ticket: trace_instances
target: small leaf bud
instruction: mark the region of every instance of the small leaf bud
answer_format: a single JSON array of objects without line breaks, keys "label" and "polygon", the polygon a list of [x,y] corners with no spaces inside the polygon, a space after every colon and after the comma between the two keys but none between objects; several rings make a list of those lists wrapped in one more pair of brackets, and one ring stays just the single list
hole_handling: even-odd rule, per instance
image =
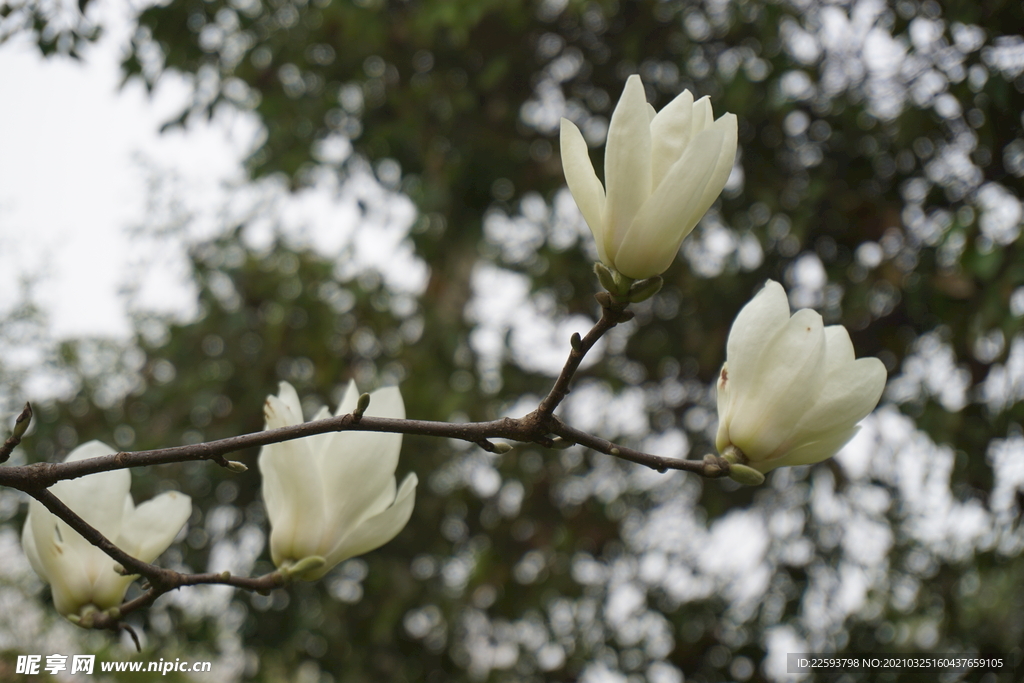
[{"label": "small leaf bud", "polygon": [[357,421],[362,418],[370,403],[370,394],[364,393],[359,396],[356,408],[355,409],[352,414]]},{"label": "small leaf bud", "polygon": [[630,302],[635,303],[641,302],[650,298],[656,294],[663,287],[663,279],[659,276],[655,276],[643,280],[639,280],[633,283],[629,290],[627,297]]}]

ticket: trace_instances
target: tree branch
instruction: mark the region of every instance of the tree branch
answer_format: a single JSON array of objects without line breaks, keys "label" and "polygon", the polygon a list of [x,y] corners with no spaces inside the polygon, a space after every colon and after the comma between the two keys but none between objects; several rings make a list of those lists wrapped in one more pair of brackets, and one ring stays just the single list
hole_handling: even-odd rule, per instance
[{"label": "tree branch", "polygon": [[150,587],[140,596],[121,605],[115,613],[97,612],[87,615],[79,625],[89,628],[118,630],[123,616],[148,606],[162,595],[183,586],[206,584],[219,584],[263,592],[285,584],[285,578],[276,571],[259,577],[234,577],[229,572],[186,574],[156,566],[133,557],[118,547],[100,532],[86,522],[52,493],[45,489],[35,489],[27,492],[87,540],[121,565],[127,575],[136,574],[145,578]]},{"label": "tree branch", "polygon": [[583,359],[601,337],[619,323],[633,319],[633,312],[625,310],[625,306],[613,304],[609,298],[606,302],[602,296],[602,316],[585,337],[580,338],[575,332],[571,341],[572,348],[564,366],[547,396],[541,401],[536,412],[539,420],[546,420],[569,393],[569,385]]},{"label": "tree branch", "polygon": [[[226,461],[225,454],[330,432],[357,431],[384,432],[458,439],[471,442],[491,452],[507,452],[509,445],[490,441],[499,438],[551,447],[577,444],[663,472],[673,468],[711,478],[728,476],[730,464],[719,456],[709,455],[700,461],[658,456],[621,446],[572,427],[553,416],[553,412],[569,393],[572,380],[586,354],[608,330],[633,317],[622,302],[603,292],[596,297],[602,306],[602,316],[584,338],[574,333],[571,352],[556,381],[536,410],[523,417],[472,423],[453,423],[365,416],[366,400],[351,414],[203,443],[135,452],[125,452],[73,462],[36,464],[0,468],[0,484],[24,491],[120,565],[126,574],[142,576],[149,583],[143,594],[110,611],[91,613],[79,619],[80,626],[116,630],[124,629],[123,616],[151,605],[159,596],[183,586],[215,583],[264,593],[287,582],[287,578],[277,571],[258,577],[232,577],[229,572],[185,574],[146,563],[126,553],[73,511],[47,489],[57,482],[114,470],[180,462],[209,460],[235,471],[244,471],[243,465]],[[27,403],[10,437],[0,448],[0,464],[7,460],[24,435],[33,413]]]}]

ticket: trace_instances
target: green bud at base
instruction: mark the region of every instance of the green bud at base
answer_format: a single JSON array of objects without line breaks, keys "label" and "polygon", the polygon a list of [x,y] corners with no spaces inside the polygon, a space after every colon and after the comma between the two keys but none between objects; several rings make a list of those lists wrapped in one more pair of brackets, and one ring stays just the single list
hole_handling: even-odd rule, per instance
[{"label": "green bud at base", "polygon": [[611,270],[601,262],[596,262],[594,265],[594,271],[602,287],[609,292],[616,293],[618,288]]},{"label": "green bud at base", "polygon": [[610,293],[615,299],[626,299],[635,280],[612,269],[600,262],[594,263],[594,271],[597,276],[602,287]]},{"label": "green bud at base", "polygon": [[287,581],[295,579],[303,579],[303,574],[310,573],[322,567],[326,564],[325,558],[318,556],[309,556],[291,564],[286,564],[278,569],[278,573]]},{"label": "green bud at base", "polygon": [[739,464],[730,464],[729,478],[745,486],[756,486],[762,484],[765,480],[765,475],[757,470],[745,465]]},{"label": "green bud at base", "polygon": [[632,303],[638,303],[650,298],[659,292],[663,285],[663,280],[659,275],[646,279],[635,281],[630,287],[626,298]]}]

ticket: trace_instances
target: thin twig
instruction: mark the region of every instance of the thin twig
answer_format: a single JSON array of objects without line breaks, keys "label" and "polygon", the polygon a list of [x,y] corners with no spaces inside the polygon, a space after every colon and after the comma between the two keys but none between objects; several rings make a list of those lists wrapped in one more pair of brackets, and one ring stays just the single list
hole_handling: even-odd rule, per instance
[{"label": "thin twig", "polygon": [[686,471],[710,478],[716,478],[728,475],[729,465],[727,461],[718,462],[719,458],[714,457],[714,467],[709,467],[709,460],[692,460],[659,456],[650,454],[610,442],[606,440],[566,425],[554,417],[551,424],[552,432],[566,440],[612,456],[642,465],[661,472],[665,472],[670,469]]},{"label": "thin twig", "polygon": [[6,462],[15,448],[20,444],[22,438],[29,427],[33,413],[30,403],[26,403],[22,411],[16,419],[15,425],[10,436],[0,447],[0,464]]},{"label": "thin twig", "polygon": [[577,333],[573,335],[570,353],[559,375],[548,394],[540,403],[536,412],[538,419],[543,421],[550,417],[563,399],[568,395],[571,381],[585,356],[602,336],[618,324],[632,319],[633,313],[619,306],[602,306],[602,316],[590,331],[581,339]]}]

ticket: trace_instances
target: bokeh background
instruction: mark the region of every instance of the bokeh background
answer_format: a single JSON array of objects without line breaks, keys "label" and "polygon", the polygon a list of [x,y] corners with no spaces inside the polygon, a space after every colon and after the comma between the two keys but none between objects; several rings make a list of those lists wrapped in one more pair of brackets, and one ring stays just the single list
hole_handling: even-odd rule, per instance
[{"label": "bokeh background", "polygon": [[[1024,256],[1019,245],[1024,169],[1024,10],[1019,2],[852,1],[174,0],[159,6],[106,0],[0,0],[0,107],[5,113],[0,214],[0,400],[6,417],[35,399],[36,425],[11,462],[58,460],[90,438],[131,450],[195,442],[262,429],[261,404],[283,379],[297,386],[308,417],[354,378],[363,390],[399,383],[411,417],[458,421],[521,415],[536,406],[567,354],[569,335],[595,320],[592,239],[563,183],[556,140],[560,116],[581,126],[600,169],[608,118],[628,75],[639,72],[656,109],[686,87],[739,117],[740,153],[722,198],[685,242],[662,291],[594,352],[561,412],[574,425],[657,454],[698,458],[711,450],[716,424],[713,386],[732,317],[768,277],[785,283],[794,307],[811,307],[850,330],[858,354],[881,357],[890,374],[884,398],[855,439],[830,463],[773,472],[761,488],[652,472],[577,447],[557,452],[523,446],[502,457],[447,440],[406,437],[399,472],[416,471],[421,479],[413,519],[396,540],[325,577],[260,596],[215,586],[182,589],[129,621],[144,635],[144,659],[211,659],[216,681],[343,683],[359,681],[657,683],[786,680],[786,652],[1020,654],[1024,635],[1024,406]],[[173,487],[193,496],[194,517],[161,563],[182,570],[270,571],[257,470],[239,476],[196,462],[134,471],[136,500]],[[96,652],[107,658],[135,658],[127,643],[65,625],[19,550],[25,497],[0,489],[0,680],[12,680],[15,655]],[[98,72],[124,105],[117,119],[38,75],[64,68],[66,89]],[[840,681],[935,681],[933,670],[820,677]],[[57,206],[73,218],[56,238],[38,227]],[[1008,670],[940,678],[991,683],[1021,680]],[[93,202],[95,177],[116,190],[107,204]],[[56,110],[45,136],[23,136]],[[75,299],[99,281],[111,295]],[[56,154],[46,140],[73,139]]]}]

